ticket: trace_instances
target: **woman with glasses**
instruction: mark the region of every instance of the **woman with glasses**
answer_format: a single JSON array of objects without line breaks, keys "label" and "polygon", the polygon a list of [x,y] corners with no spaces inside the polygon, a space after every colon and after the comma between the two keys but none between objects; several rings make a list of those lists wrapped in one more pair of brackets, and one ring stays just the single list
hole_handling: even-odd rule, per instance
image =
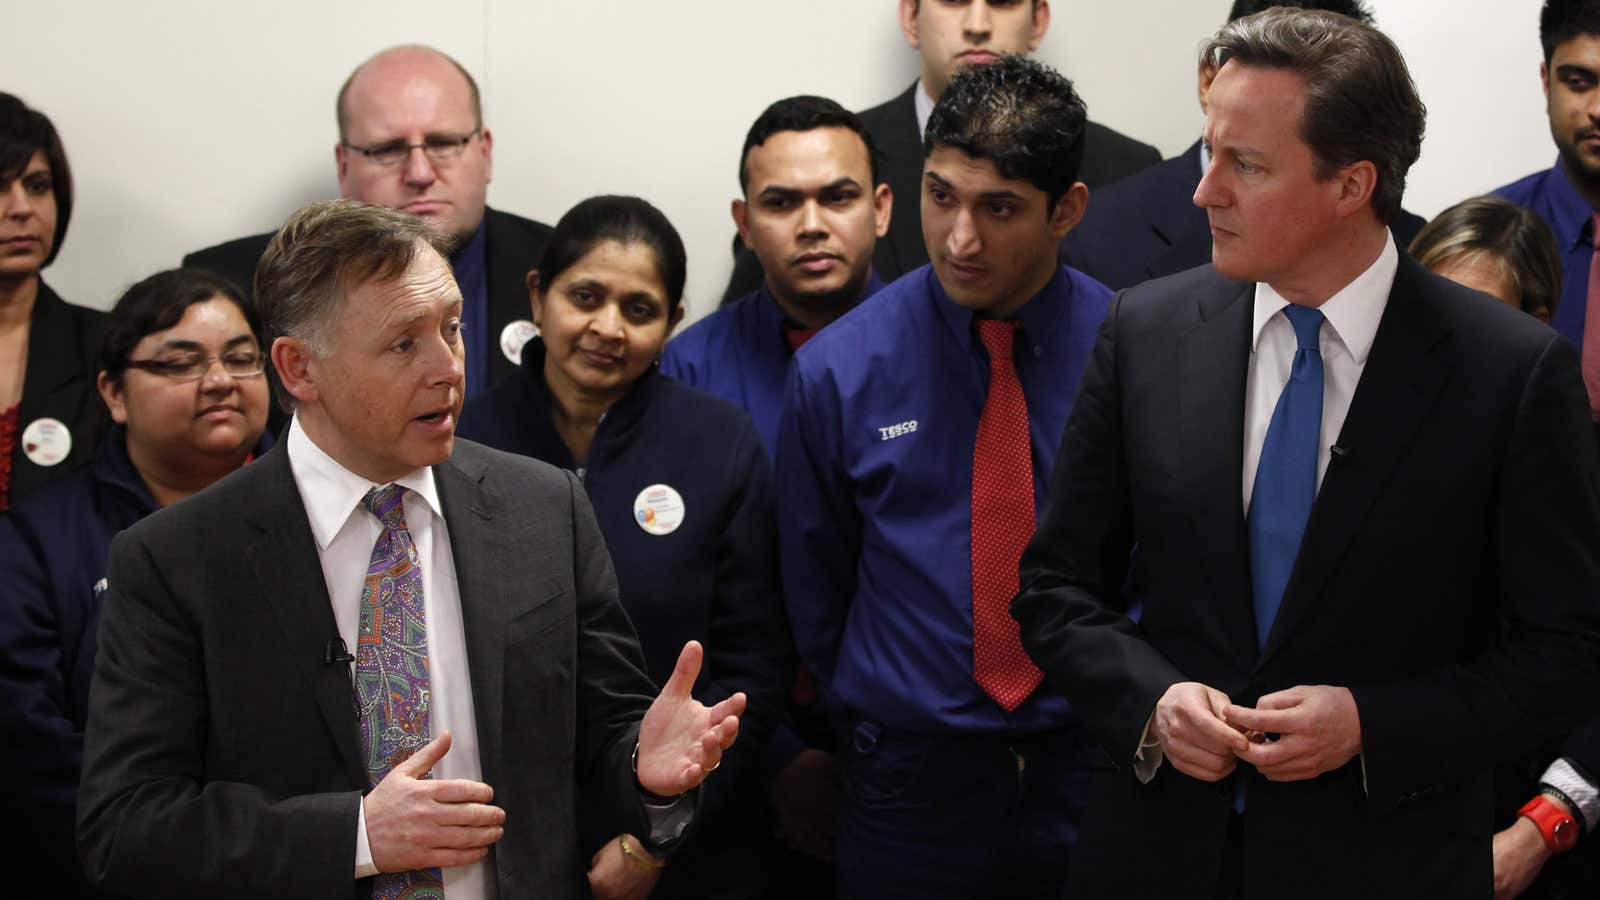
[{"label": "woman with glasses", "polygon": [[105,413],[95,392],[94,356],[103,314],[63,302],[40,277],[40,271],[55,259],[69,222],[73,203],[72,178],[61,141],[49,119],[11,94],[0,93],[0,512],[54,476],[66,472],[92,456],[105,424]]},{"label": "woman with glasses", "polygon": [[39,489],[0,520],[0,697],[0,768],[10,779],[0,814],[7,823],[26,823],[6,845],[5,860],[58,878],[51,896],[88,895],[74,847],[75,802],[99,608],[104,593],[108,547],[116,534],[151,513],[199,491],[243,465],[261,446],[269,398],[256,328],[236,288],[196,269],[161,272],[129,288],[110,313],[100,353],[98,392],[115,423],[91,463]]},{"label": "woman with glasses", "polygon": [[751,419],[731,404],[660,375],[656,365],[667,337],[681,317],[686,251],[675,229],[659,210],[639,198],[606,196],[582,201],[562,218],[528,283],[534,321],[542,331],[522,348],[521,370],[466,406],[459,435],[574,471],[582,481],[615,567],[622,603],[635,627],[653,680],[665,683],[686,640],[701,641],[706,655],[696,696],[719,697],[743,690],[748,700],[738,740],[700,790],[698,818],[690,840],[665,861],[646,835],[621,834],[584,822],[593,894],[600,900],[658,898],[755,898],[763,895],[767,870],[762,755],[792,673],[792,651],[778,592],[770,464]]}]

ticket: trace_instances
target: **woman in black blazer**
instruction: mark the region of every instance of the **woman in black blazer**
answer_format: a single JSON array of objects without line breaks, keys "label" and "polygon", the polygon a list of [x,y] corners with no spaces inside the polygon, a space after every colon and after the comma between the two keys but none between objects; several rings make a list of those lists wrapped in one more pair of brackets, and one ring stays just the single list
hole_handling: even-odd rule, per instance
[{"label": "woman in black blazer", "polygon": [[664,866],[639,835],[616,835],[585,827],[592,890],[599,900],[760,897],[765,891],[767,834],[762,756],[792,675],[792,649],[778,591],[770,463],[752,421],[741,409],[659,374],[656,364],[667,336],[681,317],[686,254],[677,233],[658,209],[635,197],[596,197],[580,203],[559,222],[537,269],[528,276],[534,321],[543,331],[521,349],[521,370],[466,406],[459,435],[572,470],[581,477],[616,569],[622,603],[639,635],[650,676],[660,684],[670,676],[678,649],[690,638],[702,642],[707,652],[696,696],[719,697],[743,690],[749,699],[737,742],[701,790],[695,832]]},{"label": "woman in black blazer", "polygon": [[107,419],[95,387],[95,357],[104,318],[100,312],[64,303],[43,281],[39,272],[55,259],[70,220],[73,197],[71,174],[60,138],[49,119],[11,94],[0,93],[0,512],[49,479],[92,457]]}]

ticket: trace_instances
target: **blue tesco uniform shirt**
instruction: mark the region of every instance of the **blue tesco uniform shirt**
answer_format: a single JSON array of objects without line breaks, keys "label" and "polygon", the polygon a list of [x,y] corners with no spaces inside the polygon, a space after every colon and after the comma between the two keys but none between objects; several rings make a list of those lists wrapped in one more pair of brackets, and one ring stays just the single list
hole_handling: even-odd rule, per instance
[{"label": "blue tesco uniform shirt", "polygon": [[1593,253],[1592,217],[1595,211],[1572,183],[1559,161],[1552,168],[1533,174],[1496,190],[1493,194],[1525,208],[1540,216],[1551,229],[1555,237],[1563,271],[1560,297],[1550,325],[1581,349],[1586,314],[1588,279]]},{"label": "blue tesco uniform shirt", "polygon": [[[825,329],[795,355],[780,424],[776,463],[782,584],[801,657],[852,713],[897,729],[925,733],[1027,733],[1071,724],[1066,699],[1044,685],[1008,716],[972,678],[972,613],[970,529],[972,455],[989,381],[989,359],[973,328],[973,313],[951,302],[929,266],[906,275]],[[1046,287],[1020,310],[1015,362],[1028,407],[1036,514],[1041,510],[1056,454],[1080,379],[1112,292],[1081,272],[1061,267]]]},{"label": "blue tesco uniform shirt", "polygon": [[[743,409],[753,420],[770,457],[774,451],[788,368],[793,352],[783,332],[784,315],[764,283],[762,287],[700,320],[669,342],[659,365],[662,373],[727,401]],[[863,291],[863,302],[879,292],[885,285],[874,273]]]}]

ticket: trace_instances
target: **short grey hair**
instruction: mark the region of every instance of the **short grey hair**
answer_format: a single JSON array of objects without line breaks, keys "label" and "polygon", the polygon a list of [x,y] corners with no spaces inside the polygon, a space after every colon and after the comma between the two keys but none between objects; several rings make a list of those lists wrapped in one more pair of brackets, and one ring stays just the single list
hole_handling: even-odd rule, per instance
[{"label": "short grey hair", "polygon": [[1379,220],[1388,225],[1398,218],[1408,170],[1419,158],[1427,113],[1398,47],[1376,28],[1339,14],[1279,6],[1226,24],[1201,52],[1201,65],[1218,72],[1230,60],[1243,66],[1287,70],[1300,76],[1306,84],[1306,102],[1298,134],[1315,154],[1318,178],[1330,178],[1336,169],[1369,160],[1379,173],[1371,204]]},{"label": "short grey hair", "polygon": [[[267,347],[281,335],[303,340],[319,358],[329,353],[330,329],[348,291],[365,282],[394,280],[407,271],[425,246],[448,260],[453,241],[420,218],[382,206],[343,199],[311,203],[292,214],[271,240],[256,269],[254,280],[255,300]],[[274,388],[281,406],[292,412],[293,399],[275,378]]]}]

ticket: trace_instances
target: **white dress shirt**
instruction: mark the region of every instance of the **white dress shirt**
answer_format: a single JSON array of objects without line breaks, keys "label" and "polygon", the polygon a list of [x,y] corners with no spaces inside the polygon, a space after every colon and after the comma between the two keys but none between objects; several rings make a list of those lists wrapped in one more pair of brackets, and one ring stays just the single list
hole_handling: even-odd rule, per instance
[{"label": "white dress shirt", "polygon": [[928,92],[925,83],[919,78],[914,93],[914,109],[919,131],[919,138],[925,137],[926,128],[936,102]]},{"label": "white dress shirt", "polygon": [[[405,519],[421,561],[431,701],[429,725],[434,736],[447,729],[453,734],[450,751],[433,769],[434,778],[482,781],[482,776],[457,577],[447,529],[431,468],[422,468],[394,482],[408,490],[404,495]],[[286,447],[293,476],[309,520],[339,633],[347,648],[356,648],[359,617],[365,578],[374,545],[383,530],[380,521],[361,505],[362,498],[377,485],[349,471],[320,448],[303,430],[297,417],[291,421]],[[445,894],[453,900],[488,900],[496,895],[487,860],[443,870]],[[354,876],[360,878],[376,874],[367,837],[363,809],[359,811]]]},{"label": "white dress shirt", "polygon": [[[1319,331],[1319,347],[1323,363],[1324,391],[1317,474],[1318,491],[1374,341],[1400,263],[1391,233],[1378,257],[1366,270],[1320,306],[1326,321]],[[1290,304],[1267,283],[1255,284],[1252,348],[1248,363],[1244,425],[1243,508],[1247,515],[1266,434],[1278,399],[1287,383],[1298,344],[1294,329],[1282,311]],[[1161,765],[1163,754],[1151,735],[1153,712],[1136,755],[1135,774],[1147,784]]]}]

